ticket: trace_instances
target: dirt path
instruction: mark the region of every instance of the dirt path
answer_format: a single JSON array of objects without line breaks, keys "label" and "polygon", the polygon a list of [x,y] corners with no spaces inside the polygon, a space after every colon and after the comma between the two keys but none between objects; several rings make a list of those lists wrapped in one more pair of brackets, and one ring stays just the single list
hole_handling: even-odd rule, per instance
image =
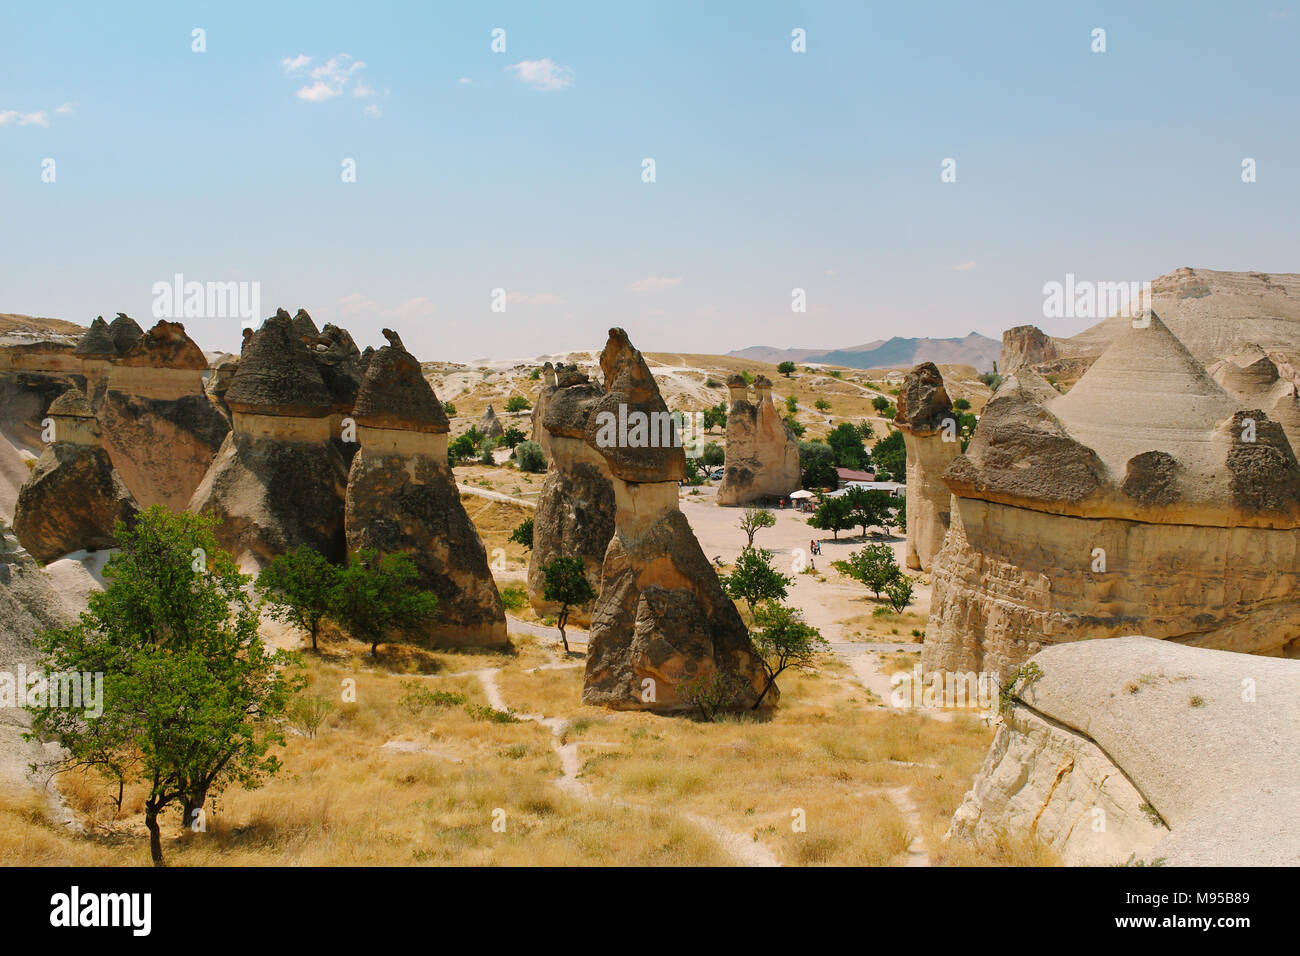
[{"label": "dirt path", "polygon": [[460,493],[468,494],[485,498],[511,503],[534,510],[537,506],[537,502],[521,498],[457,482],[457,488]]},{"label": "dirt path", "polygon": [[[595,802],[600,800],[579,777],[581,766],[578,741],[563,742],[569,726],[569,720],[537,714],[515,713],[518,719],[536,722],[548,728],[552,735],[552,746],[560,759],[562,775],[553,782],[558,788],[581,800]],[[742,834],[726,829],[711,819],[692,813],[681,813],[682,817],[703,830],[741,866],[779,866],[780,862],[772,851],[762,844]],[[490,706],[500,711],[510,711],[497,682],[498,668],[486,668],[470,672],[479,679]],[[578,663],[556,663],[537,667],[531,670],[558,669],[582,666]],[[652,809],[645,806],[617,800],[607,800],[611,805],[631,809]]]}]

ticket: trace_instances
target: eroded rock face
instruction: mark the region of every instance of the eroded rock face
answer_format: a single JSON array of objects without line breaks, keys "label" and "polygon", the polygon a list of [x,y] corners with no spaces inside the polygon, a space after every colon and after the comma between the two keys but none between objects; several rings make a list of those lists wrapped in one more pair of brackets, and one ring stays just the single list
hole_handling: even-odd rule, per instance
[{"label": "eroded rock face", "polygon": [[898,395],[895,425],[902,431],[907,453],[907,533],[906,563],[909,568],[929,570],[933,557],[942,547],[949,525],[952,493],[942,480],[943,473],[960,451],[958,423],[938,367],[932,363],[924,363],[917,366],[908,374]]},{"label": "eroded rock face", "polygon": [[537,443],[549,461],[551,457],[551,453],[549,445],[550,435],[544,428],[543,423],[550,397],[557,387],[557,380],[556,369],[548,360],[542,367],[541,376],[543,383],[531,416],[531,440]]},{"label": "eroded rock face", "polygon": [[[692,709],[681,693],[682,684],[696,677],[719,674],[734,687],[736,709],[753,706],[765,682],[746,628],[679,509],[677,483],[684,472],[684,456],[680,447],[624,447],[609,441],[609,431],[602,432],[598,414],[667,411],[646,363],[621,329],[612,329],[601,359],[607,393],[592,405],[584,431],[587,443],[604,457],[610,466],[615,500],[615,531],[604,558],[600,591],[592,615],[582,702],[615,708],[672,712]],[[775,689],[764,698],[763,706],[774,706]]]},{"label": "eroded rock face", "polygon": [[998,368],[1004,375],[1008,374],[1025,365],[1033,366],[1055,360],[1060,357],[1054,341],[1037,327],[1030,325],[1025,325],[1006,330],[1002,333],[1002,350]]},{"label": "eroded rock face", "polygon": [[447,458],[448,423],[440,402],[420,371],[418,362],[392,334],[389,345],[372,354],[358,398],[355,414],[360,444],[347,476],[346,529],[349,552],[371,547],[382,555],[404,552],[411,555],[419,572],[421,585],[439,597],[438,618],[426,633],[433,646],[501,645],[508,643],[503,605],[489,569],[485,548],[463,506]]},{"label": "eroded rock face", "polygon": [[215,531],[219,543],[246,569],[259,569],[278,555],[306,543],[334,561],[344,557],[344,501],[348,468],[331,440],[330,418],[335,406],[305,343],[293,333],[290,317],[282,309],[246,342],[239,365],[225,397],[235,423],[190,501],[188,510],[215,515],[221,520]]},{"label": "eroded rock face", "polygon": [[797,441],[774,406],[771,396],[771,382],[764,375],[756,379],[752,401],[748,396],[743,377],[733,376],[728,382],[731,398],[726,429],[724,475],[717,494],[719,505],[740,505],[763,498],[784,496],[800,488],[801,474]]},{"label": "eroded rock face", "polygon": [[1032,659],[1042,676],[1019,686],[981,769],[952,822],[951,835],[959,839],[985,839],[1001,830],[1013,835],[1028,833],[1057,850],[1068,865],[1115,865],[1164,859],[1168,865],[1297,865],[1300,861],[1300,825],[1294,811],[1300,800],[1300,781],[1293,769],[1300,764],[1300,662],[1254,658],[1127,635],[1110,641],[1087,641],[1045,649]]},{"label": "eroded rock face", "polygon": [[1024,367],[1002,386],[987,407],[966,453],[955,458],[942,477],[953,493],[950,531],[932,566],[933,593],[922,657],[926,669],[1007,673],[1041,648],[1060,643],[1137,633],[1196,646],[1275,656],[1300,656],[1300,471],[1283,429],[1260,409],[1241,409],[1152,313],[1147,324],[1130,328],[1064,397]]},{"label": "eroded rock face", "polygon": [[19,491],[14,516],[14,534],[32,556],[45,563],[77,550],[95,550],[115,547],[115,523],[133,521],[139,508],[127,487],[113,467],[109,454],[98,444],[98,431],[90,404],[78,393],[68,392],[50,406],[56,439],[45,448],[29,477]]},{"label": "eroded rock face", "polygon": [[[560,606],[544,601],[544,566],[558,556],[582,558],[588,579],[598,595],[605,555],[614,532],[616,510],[611,477],[604,458],[583,439],[591,409],[605,393],[603,388],[575,370],[566,372],[563,385],[551,391],[542,427],[548,437],[551,459],[534,518],[533,546],[528,567],[528,587],[530,603],[541,614],[558,612]],[[570,620],[581,627],[590,623],[591,605],[570,610]]]}]

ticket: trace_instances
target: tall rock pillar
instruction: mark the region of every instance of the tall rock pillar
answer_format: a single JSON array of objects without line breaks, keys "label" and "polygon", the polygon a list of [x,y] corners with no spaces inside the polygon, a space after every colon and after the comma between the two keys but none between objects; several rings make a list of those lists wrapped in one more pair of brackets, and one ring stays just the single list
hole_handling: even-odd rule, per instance
[{"label": "tall rock pillar", "polygon": [[916,366],[906,377],[897,399],[897,416],[894,423],[903,433],[907,457],[906,507],[907,527],[906,564],[908,568],[929,571],[933,557],[943,546],[949,525],[951,509],[951,491],[941,478],[948,465],[961,451],[958,422],[938,368],[934,363],[926,362]]}]

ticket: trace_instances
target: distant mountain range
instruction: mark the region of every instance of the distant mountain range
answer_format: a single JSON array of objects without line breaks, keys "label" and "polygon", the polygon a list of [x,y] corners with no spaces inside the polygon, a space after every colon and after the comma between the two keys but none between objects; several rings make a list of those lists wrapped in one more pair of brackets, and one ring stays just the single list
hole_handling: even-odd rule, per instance
[{"label": "distant mountain range", "polygon": [[785,361],[834,365],[858,369],[891,368],[909,368],[919,363],[929,361],[939,364],[964,364],[974,366],[978,372],[991,371],[1001,352],[1001,341],[973,332],[962,338],[895,337],[846,348],[827,350],[791,348],[782,349],[766,346],[755,346],[727,353],[731,356],[773,363]]}]

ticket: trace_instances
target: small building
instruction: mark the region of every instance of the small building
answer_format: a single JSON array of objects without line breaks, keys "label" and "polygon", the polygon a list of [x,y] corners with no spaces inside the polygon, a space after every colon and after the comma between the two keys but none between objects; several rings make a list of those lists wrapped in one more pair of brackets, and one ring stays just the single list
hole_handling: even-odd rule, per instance
[{"label": "small building", "polygon": [[847,493],[850,488],[856,487],[874,491],[885,491],[892,497],[899,497],[906,494],[906,487],[904,483],[889,481],[873,481],[851,481],[843,484],[839,490],[830,493],[825,497],[839,497]]},{"label": "small building", "polygon": [[857,470],[845,468],[836,468],[837,478],[837,489],[843,489],[850,483],[859,482],[875,482],[875,472]]}]

